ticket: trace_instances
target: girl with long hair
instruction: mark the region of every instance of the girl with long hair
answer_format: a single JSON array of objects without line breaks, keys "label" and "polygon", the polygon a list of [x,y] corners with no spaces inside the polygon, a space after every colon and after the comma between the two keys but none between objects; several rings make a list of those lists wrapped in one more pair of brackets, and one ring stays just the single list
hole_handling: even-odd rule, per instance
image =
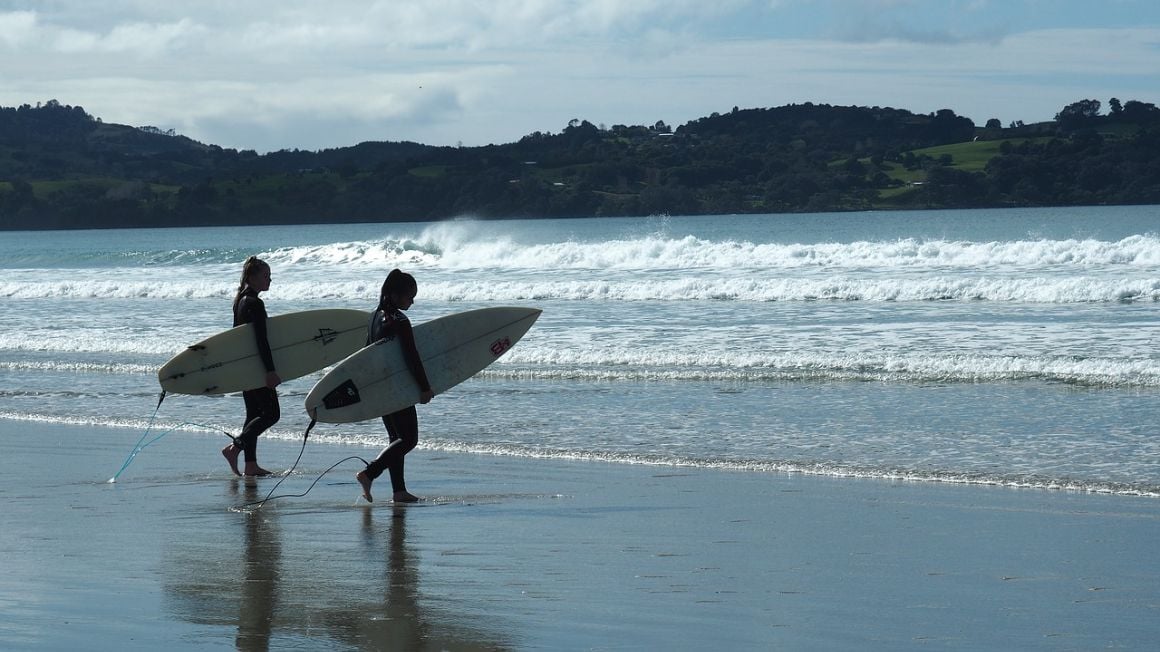
[{"label": "girl with long hair", "polygon": [[[370,324],[368,344],[381,340],[397,340],[402,348],[403,355],[409,369],[420,389],[419,403],[427,404],[434,396],[415,343],[413,330],[405,311],[413,305],[417,290],[417,284],[413,276],[394,268],[387,276],[382,287],[378,305]],[[419,499],[407,491],[404,476],[404,458],[418,443],[418,422],[416,409],[414,405],[382,417],[390,443],[368,467],[356,475],[366,501],[372,502],[371,485],[385,470],[389,471],[393,493],[393,501],[397,503],[415,502]]]},{"label": "girl with long hair", "polygon": [[[270,475],[271,472],[260,467],[257,460],[256,445],[258,436],[277,422],[281,416],[276,387],[282,382],[275,369],[266,330],[267,312],[259,294],[269,289],[271,281],[271,272],[268,264],[255,256],[250,256],[244,263],[239,286],[233,302],[233,325],[252,324],[260,357],[266,369],[265,386],[242,391],[246,412],[245,420],[241,433],[221,451],[234,473],[252,477]],[[238,455],[244,456],[244,471],[239,472]]]}]

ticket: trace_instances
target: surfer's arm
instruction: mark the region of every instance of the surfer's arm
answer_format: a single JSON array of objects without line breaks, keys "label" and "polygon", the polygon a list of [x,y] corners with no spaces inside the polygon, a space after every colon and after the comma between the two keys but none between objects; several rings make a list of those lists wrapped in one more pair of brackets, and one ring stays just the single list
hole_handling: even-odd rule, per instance
[{"label": "surfer's arm", "polygon": [[409,322],[400,322],[397,330],[404,358],[409,370],[415,379],[421,391],[428,400],[434,395],[424,369],[421,358],[416,346],[412,327]]},{"label": "surfer's arm", "polygon": [[280,384],[281,380],[276,371],[268,338],[267,323],[267,314],[263,303],[260,299],[254,298],[247,301],[244,307],[247,320],[253,327],[259,356],[267,372],[266,377],[266,386],[272,388]]}]

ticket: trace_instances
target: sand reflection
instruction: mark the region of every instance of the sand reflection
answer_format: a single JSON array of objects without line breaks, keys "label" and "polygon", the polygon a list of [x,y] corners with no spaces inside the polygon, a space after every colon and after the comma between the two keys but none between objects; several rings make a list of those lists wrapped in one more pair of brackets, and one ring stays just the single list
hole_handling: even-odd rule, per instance
[{"label": "sand reflection", "polygon": [[[210,514],[188,514],[165,521],[167,550],[163,569],[166,606],[176,618],[197,624],[229,628],[238,650],[249,652],[269,650],[280,625],[284,603],[280,586],[283,580],[283,544],[278,510],[264,510],[228,512],[215,510]],[[226,493],[229,499],[239,504],[261,500],[259,483],[252,479],[230,479]]]},{"label": "sand reflection", "polygon": [[[277,510],[259,510],[245,514],[244,537],[244,563],[238,608],[236,646],[240,652],[262,652],[268,651],[278,602],[278,585],[281,554],[281,539],[278,533]],[[244,499],[248,504],[259,500],[256,482],[245,482]]]},{"label": "sand reflection", "polygon": [[[495,632],[473,627],[462,616],[431,609],[422,603],[445,602],[453,596],[422,596],[419,590],[421,583],[419,565],[420,555],[412,551],[407,541],[407,515],[416,507],[394,506],[389,509],[373,509],[368,506],[364,510],[361,529],[364,549],[381,554],[382,563],[377,573],[368,568],[364,578],[369,596],[373,579],[377,576],[381,592],[377,601],[328,615],[327,626],[334,637],[363,650],[498,650],[510,648]],[[448,592],[454,592],[454,587],[447,586]]]},{"label": "sand reflection", "polygon": [[[469,615],[449,612],[447,605],[456,604],[456,587],[442,583],[423,590],[421,564],[424,556],[407,543],[407,514],[416,507],[365,506],[361,513],[344,508],[297,510],[292,502],[268,505],[249,513],[233,511],[178,518],[171,522],[170,551],[164,570],[167,607],[176,619],[228,629],[239,651],[256,652],[282,648],[333,644],[361,650],[497,650],[511,647],[496,630],[497,622],[471,624]],[[265,494],[261,483],[234,480],[230,495],[240,504],[261,500]]]}]

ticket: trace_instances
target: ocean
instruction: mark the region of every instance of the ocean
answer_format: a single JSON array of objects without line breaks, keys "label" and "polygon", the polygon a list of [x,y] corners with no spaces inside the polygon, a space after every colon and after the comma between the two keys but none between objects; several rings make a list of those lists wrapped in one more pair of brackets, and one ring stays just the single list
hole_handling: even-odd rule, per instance
[{"label": "ocean", "polygon": [[[520,220],[0,233],[0,419],[103,426],[124,434],[126,455],[145,432],[159,437],[132,464],[143,467],[169,437],[201,437],[211,458],[242,423],[242,398],[169,395],[158,405],[157,368],[184,347],[231,326],[230,305],[245,257],[256,254],[271,263],[273,281],[263,296],[270,314],[329,307],[372,310],[385,274],[396,266],[416,275],[420,291],[410,315],[416,324],[452,312],[499,305],[538,306],[544,313],[525,339],[485,372],[420,407],[420,450],[662,466],[718,468],[768,474],[794,473],[1160,497],[1160,206],[821,214]],[[266,437],[300,440],[309,420],[301,404],[320,373],[281,385],[282,420]],[[377,449],[385,439],[380,421],[343,425],[319,424],[310,438]]]}]

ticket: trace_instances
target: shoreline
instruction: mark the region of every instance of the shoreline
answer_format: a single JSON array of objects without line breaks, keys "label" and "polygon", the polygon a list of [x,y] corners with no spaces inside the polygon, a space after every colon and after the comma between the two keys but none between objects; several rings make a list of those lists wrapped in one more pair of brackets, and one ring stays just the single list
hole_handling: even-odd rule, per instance
[{"label": "shoreline", "polygon": [[[374,505],[358,499],[357,461],[345,462],[309,487],[326,468],[353,453],[369,458],[376,450],[310,440],[298,468],[274,493],[287,494],[248,514],[237,507],[267,495],[277,479],[244,480],[231,476],[218,450],[220,436],[177,432],[143,451],[113,484],[108,483],[141,433],[135,430],[0,420],[0,435],[9,447],[1,471],[0,551],[10,569],[0,581],[0,648],[263,649],[270,647],[502,649],[622,649],[693,648],[891,649],[935,645],[959,649],[1148,649],[1160,634],[1160,563],[1153,551],[1160,534],[1160,503],[1153,498],[1000,487],[494,456],[418,449],[408,456],[408,488],[425,499],[416,505],[392,506],[385,476]],[[285,470],[299,453],[301,442],[259,439],[263,466]]]},{"label": "shoreline", "polygon": [[[924,484],[1005,489],[1130,498],[1160,499],[1160,485],[1108,480],[1077,479],[1065,476],[1059,478],[1013,473],[989,475],[980,472],[899,470],[887,471],[870,467],[848,466],[830,462],[769,461],[765,460],[697,460],[680,457],[636,456],[619,453],[584,453],[545,451],[489,445],[474,447],[469,444],[425,441],[422,437],[415,453],[434,455],[454,455],[494,457],[527,462],[593,463],[650,468],[662,468],[762,474],[776,476],[800,476],[836,480],[860,480],[912,484]],[[142,440],[148,449],[155,440],[175,436],[217,437],[225,432],[222,428],[186,422],[179,425],[152,426],[152,435]],[[344,440],[317,428],[310,433],[308,448],[319,445],[344,450],[362,450],[368,457],[377,454],[379,447],[362,439]],[[88,422],[37,422],[53,426],[139,431],[149,424],[111,425]],[[265,432],[261,440],[277,446],[301,447],[302,434],[282,430],[275,433]],[[0,422],[28,423],[23,420],[0,415]],[[125,456],[134,449],[134,441],[128,441]],[[375,429],[369,438],[382,438],[382,434]]]}]

